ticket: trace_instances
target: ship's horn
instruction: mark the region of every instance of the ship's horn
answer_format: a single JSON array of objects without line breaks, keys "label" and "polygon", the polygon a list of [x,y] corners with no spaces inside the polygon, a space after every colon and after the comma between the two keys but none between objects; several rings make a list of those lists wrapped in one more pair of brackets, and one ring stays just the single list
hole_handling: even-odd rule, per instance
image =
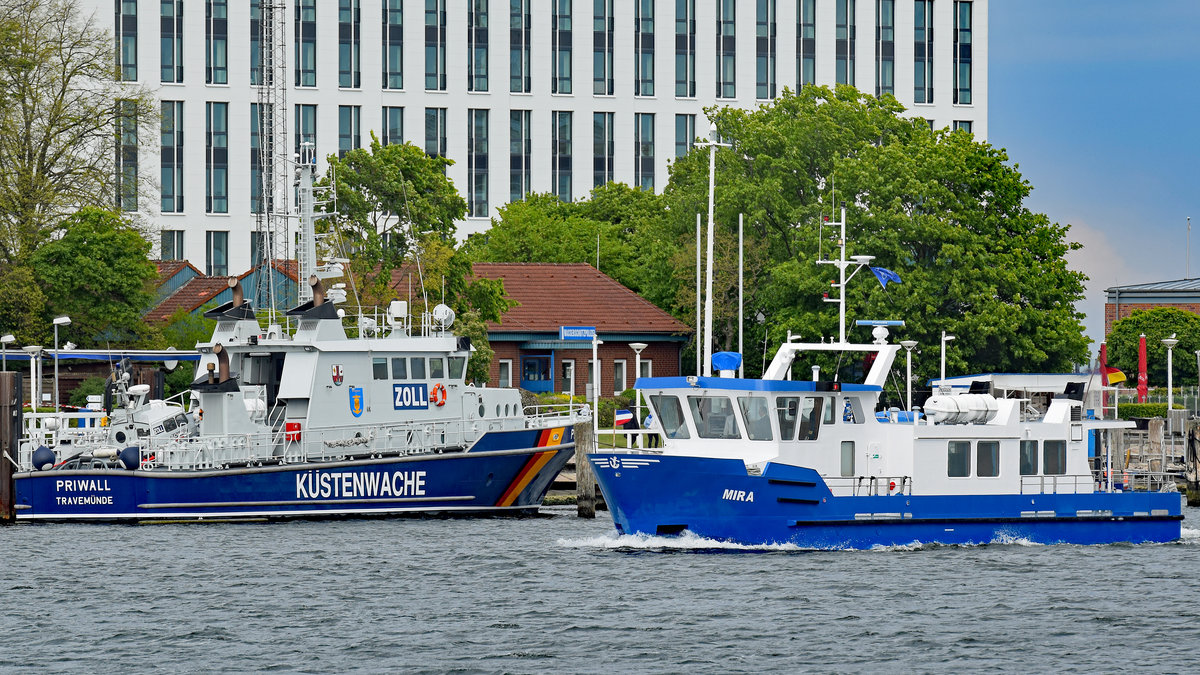
[{"label": "ship's horn", "polygon": [[239,280],[235,277],[229,277],[227,281],[228,285],[232,290],[232,305],[234,308],[241,307],[244,301],[244,292]]},{"label": "ship's horn", "polygon": [[315,275],[311,275],[309,278],[309,283],[312,288],[313,300],[313,305],[314,307],[322,305],[325,300],[325,292],[319,278]]},{"label": "ship's horn", "polygon": [[229,378],[229,357],[222,345],[219,343],[212,347],[212,353],[217,357],[218,365],[218,382],[226,382]]}]

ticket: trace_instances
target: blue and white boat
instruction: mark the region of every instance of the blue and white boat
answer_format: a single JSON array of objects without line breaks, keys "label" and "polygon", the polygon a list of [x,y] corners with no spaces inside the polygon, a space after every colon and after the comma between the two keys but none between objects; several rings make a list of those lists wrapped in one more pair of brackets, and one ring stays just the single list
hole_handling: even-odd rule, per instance
[{"label": "blue and white boat", "polygon": [[[312,299],[288,312],[294,332],[275,324],[263,327],[232,278],[233,300],[205,314],[218,322],[210,341],[196,345],[201,357],[190,393],[177,400],[152,400],[149,385],[131,385],[128,368],[118,367],[109,381],[99,424],[70,427],[57,415],[37,414],[17,452],[14,480],[16,518],[22,521],[139,521],[377,516],[399,514],[502,514],[534,512],[574,450],[574,424],[591,419],[586,408],[525,409],[518,390],[478,387],[465,381],[466,365],[473,351],[469,340],[450,333],[454,313],[443,304],[413,320],[405,302],[393,301],[380,317],[359,317],[356,336],[350,337],[338,310],[315,275],[311,277]],[[311,167],[303,167],[304,180],[311,180]]]},{"label": "blue and white boat", "polygon": [[[1040,543],[1167,542],[1181,536],[1182,498],[1170,479],[1132,481],[1089,463],[1088,438],[1093,432],[1132,427],[1132,423],[1091,418],[1077,393],[1057,395],[1040,409],[1026,399],[998,398],[986,393],[940,393],[927,400],[923,414],[879,410],[883,387],[901,347],[887,342],[889,322],[859,322],[873,326],[873,342],[861,344],[846,341],[843,291],[840,335],[838,341],[805,343],[788,340],[778,350],[761,379],[736,379],[732,363],[718,376],[638,379],[635,386],[647,400],[664,447],[653,450],[614,450],[588,454],[619,534],[670,535],[687,531],[706,538],[749,544],[785,543],[813,549],[857,549],[918,543],[979,544],[1019,540]],[[806,359],[832,353],[875,357],[861,382],[825,381]],[[870,261],[866,256],[846,261],[844,246],[838,264],[844,292],[847,268]],[[814,373],[811,380],[792,379],[793,372]]]}]

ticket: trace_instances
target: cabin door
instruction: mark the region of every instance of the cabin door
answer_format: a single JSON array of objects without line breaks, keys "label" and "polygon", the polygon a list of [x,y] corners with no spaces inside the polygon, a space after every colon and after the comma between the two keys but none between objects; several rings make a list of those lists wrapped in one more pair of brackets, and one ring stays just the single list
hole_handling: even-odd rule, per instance
[{"label": "cabin door", "polygon": [[465,392],[462,398],[462,413],[464,421],[463,428],[464,442],[469,444],[477,440],[480,435],[483,424],[480,413],[480,399],[477,393]]},{"label": "cabin door", "polygon": [[886,469],[884,460],[882,459],[881,444],[877,442],[871,442],[867,444],[866,458],[867,462],[866,464],[867,470],[866,475],[871,476],[884,476]]}]

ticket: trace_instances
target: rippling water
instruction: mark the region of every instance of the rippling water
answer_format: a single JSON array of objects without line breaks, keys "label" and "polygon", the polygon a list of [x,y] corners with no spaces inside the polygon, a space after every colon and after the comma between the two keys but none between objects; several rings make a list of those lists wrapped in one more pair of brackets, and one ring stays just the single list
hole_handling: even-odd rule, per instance
[{"label": "rippling water", "polygon": [[777,671],[1109,671],[1121,669],[1185,672],[1200,669],[1200,563],[1200,509],[1186,509],[1183,542],[1163,545],[1043,546],[1015,542],[975,547],[916,546],[861,552],[806,552],[783,547],[739,547],[698,539],[618,537],[606,515],[592,521],[576,519],[573,508],[544,508],[547,517],[521,520],[402,520],[141,526],[21,526],[0,528],[0,670],[114,672],[178,671],[605,672]]}]

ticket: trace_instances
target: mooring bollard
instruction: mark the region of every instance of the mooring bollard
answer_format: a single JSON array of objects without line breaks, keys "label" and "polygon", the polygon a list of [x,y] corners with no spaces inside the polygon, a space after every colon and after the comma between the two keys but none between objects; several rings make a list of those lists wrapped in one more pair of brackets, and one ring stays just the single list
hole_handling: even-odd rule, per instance
[{"label": "mooring bollard", "polygon": [[595,479],[593,471],[587,455],[594,450],[596,441],[590,421],[575,425],[575,442],[576,492],[577,516],[581,518],[595,518],[596,514]]}]

